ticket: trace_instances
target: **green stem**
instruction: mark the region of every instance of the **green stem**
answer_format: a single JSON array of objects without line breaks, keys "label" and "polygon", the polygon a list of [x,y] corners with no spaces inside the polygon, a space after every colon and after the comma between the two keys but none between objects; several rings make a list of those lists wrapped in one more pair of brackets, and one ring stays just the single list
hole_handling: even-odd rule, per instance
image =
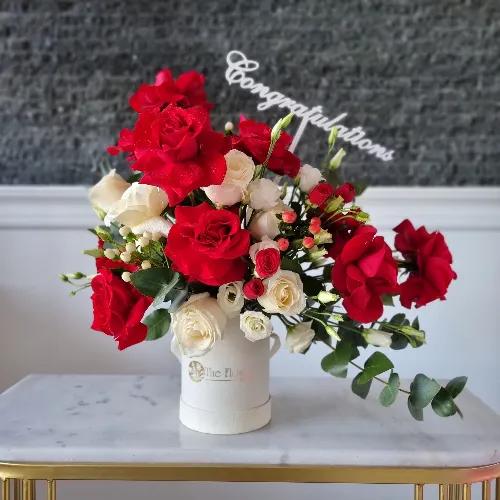
[{"label": "green stem", "polygon": [[[389,385],[389,383],[385,380],[377,376],[373,377],[373,379],[385,385]],[[363,367],[352,361],[348,362],[359,370],[363,372]],[[398,390],[402,393],[409,395],[410,395],[410,391],[403,389],[399,387]],[[331,350],[335,352],[335,348],[327,343],[326,341],[322,340],[322,342],[326,345],[331,348]]]}]

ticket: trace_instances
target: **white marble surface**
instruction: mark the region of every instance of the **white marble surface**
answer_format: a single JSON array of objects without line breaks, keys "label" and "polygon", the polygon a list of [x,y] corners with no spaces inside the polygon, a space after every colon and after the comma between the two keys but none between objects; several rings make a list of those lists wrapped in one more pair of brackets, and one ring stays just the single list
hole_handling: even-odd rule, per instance
[{"label": "white marble surface", "polygon": [[389,409],[381,407],[373,398],[363,401],[350,393],[349,381],[334,378],[272,379],[273,419],[270,425],[256,432],[233,436],[213,436],[196,433],[183,427],[177,420],[179,379],[160,376],[38,375],[31,375],[0,395],[0,461],[104,462],[300,464],[418,466],[470,466],[492,464],[500,461],[500,417],[473,395],[466,392],[460,396],[459,403],[465,415],[463,422],[457,416],[446,419],[438,418],[428,411],[424,423],[415,422],[407,413],[404,399]]}]

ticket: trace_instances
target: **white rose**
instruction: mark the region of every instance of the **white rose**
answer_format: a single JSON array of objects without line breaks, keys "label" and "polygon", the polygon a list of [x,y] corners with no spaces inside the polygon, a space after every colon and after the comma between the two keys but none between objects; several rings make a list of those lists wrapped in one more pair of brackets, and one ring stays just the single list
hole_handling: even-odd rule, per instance
[{"label": "white rose", "polygon": [[228,152],[225,156],[226,164],[227,168],[224,180],[221,185],[213,185],[203,188],[208,198],[217,205],[224,206],[231,206],[241,201],[245,190],[252,179],[255,171],[255,165],[252,159],[241,151],[233,149]]},{"label": "white rose", "polygon": [[252,261],[255,262],[255,258],[257,253],[262,250],[270,248],[274,248],[279,251],[279,246],[277,242],[273,240],[266,236],[264,236],[261,242],[255,243],[250,246],[249,251],[249,255]]},{"label": "white rose", "polygon": [[363,336],[367,343],[374,346],[379,347],[390,347],[392,342],[392,333],[371,329],[365,329],[363,332]]},{"label": "white rose", "polygon": [[261,240],[266,236],[271,239],[273,239],[280,234],[279,224],[280,222],[277,215],[291,208],[282,203],[278,203],[273,209],[259,212],[254,216],[250,224],[249,229],[254,239]]},{"label": "white rose", "polygon": [[257,299],[266,312],[290,315],[299,314],[306,307],[306,299],[303,290],[303,285],[299,275],[294,272],[286,270],[279,270],[276,274],[263,281],[266,288],[266,293]]},{"label": "white rose", "polygon": [[229,283],[220,286],[217,295],[217,301],[220,307],[227,316],[231,318],[237,316],[240,312],[244,304],[243,285],[243,281],[239,281],[235,282]]},{"label": "white rose", "polygon": [[146,231],[151,233],[155,232],[167,235],[172,224],[161,217],[160,216],[168,204],[168,198],[165,192],[158,187],[145,184],[133,183],[123,194],[120,199],[111,206],[105,218],[105,222],[108,226],[112,221],[116,221],[131,228],[135,234],[141,234]]},{"label": "white rose", "polygon": [[268,210],[274,208],[279,203],[281,194],[281,188],[270,179],[263,178],[254,180],[248,185],[249,206],[256,210]]},{"label": "white rose", "polygon": [[308,193],[320,182],[325,179],[324,178],[320,170],[308,164],[304,164],[300,169],[298,175],[299,183],[299,187],[301,191]]},{"label": "white rose", "polygon": [[240,329],[244,332],[245,336],[248,340],[253,342],[267,338],[272,334],[272,326],[270,318],[261,312],[255,311],[246,311],[240,315]]},{"label": "white rose", "polygon": [[107,212],[113,204],[119,200],[124,192],[130,187],[130,184],[123,179],[119,174],[117,174],[115,169],[112,169],[109,173],[104,176],[99,182],[89,189],[88,195],[92,206]]},{"label": "white rose", "polygon": [[312,321],[308,322],[303,322],[291,328],[287,331],[286,344],[290,352],[295,353],[303,353],[310,346],[315,335],[314,331],[311,327]]},{"label": "white rose", "polygon": [[215,342],[222,339],[223,331],[226,326],[227,318],[215,299],[213,299],[207,292],[193,295],[174,312],[172,316],[172,329],[182,351],[187,357],[196,357],[201,356],[208,352],[213,346]]}]

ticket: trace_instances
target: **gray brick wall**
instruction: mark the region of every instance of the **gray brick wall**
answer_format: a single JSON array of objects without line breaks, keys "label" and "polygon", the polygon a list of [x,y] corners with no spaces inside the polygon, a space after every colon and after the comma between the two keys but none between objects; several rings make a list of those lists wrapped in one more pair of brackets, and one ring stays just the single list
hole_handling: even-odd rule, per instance
[{"label": "gray brick wall", "polygon": [[[370,138],[396,149],[396,159],[388,164],[352,148],[346,163],[353,177],[366,179],[377,184],[427,185],[500,184],[500,0],[298,0],[289,2],[260,0],[156,0],[142,1],[94,0],[0,0],[0,183],[68,184],[92,182],[97,176],[92,166],[103,154],[105,146],[113,142],[120,128],[131,125],[133,116],[127,105],[127,97],[140,81],[150,81],[159,67],[168,66],[178,71],[194,68],[207,74],[209,95],[219,104],[213,118],[218,126],[242,113],[256,117],[256,97],[224,81],[225,55],[233,47],[262,62],[257,79],[308,105],[322,104],[329,117],[343,110],[350,113],[345,125],[363,124]],[[325,134],[309,126],[299,151],[305,160],[315,163],[322,154]],[[261,119],[274,120],[277,112],[260,113]]]}]

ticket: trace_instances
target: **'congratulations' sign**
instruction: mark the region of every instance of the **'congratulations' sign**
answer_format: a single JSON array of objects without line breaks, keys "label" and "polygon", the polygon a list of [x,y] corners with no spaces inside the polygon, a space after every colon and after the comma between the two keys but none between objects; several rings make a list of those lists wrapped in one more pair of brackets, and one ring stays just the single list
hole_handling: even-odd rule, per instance
[{"label": "'congratulations' sign", "polygon": [[275,106],[288,109],[302,120],[296,133],[290,149],[294,150],[307,124],[310,123],[324,130],[329,133],[334,125],[338,130],[338,137],[344,141],[349,143],[386,162],[393,160],[394,151],[378,144],[369,139],[361,126],[351,128],[341,124],[348,114],[344,112],[333,118],[328,117],[323,114],[322,106],[309,107],[267,87],[263,83],[257,82],[246,74],[256,71],[259,67],[259,62],[248,59],[241,51],[233,50],[226,55],[227,67],[225,75],[227,81],[230,85],[239,84],[241,88],[248,90],[251,94],[257,94],[262,101],[257,105],[257,109],[262,111]]}]

